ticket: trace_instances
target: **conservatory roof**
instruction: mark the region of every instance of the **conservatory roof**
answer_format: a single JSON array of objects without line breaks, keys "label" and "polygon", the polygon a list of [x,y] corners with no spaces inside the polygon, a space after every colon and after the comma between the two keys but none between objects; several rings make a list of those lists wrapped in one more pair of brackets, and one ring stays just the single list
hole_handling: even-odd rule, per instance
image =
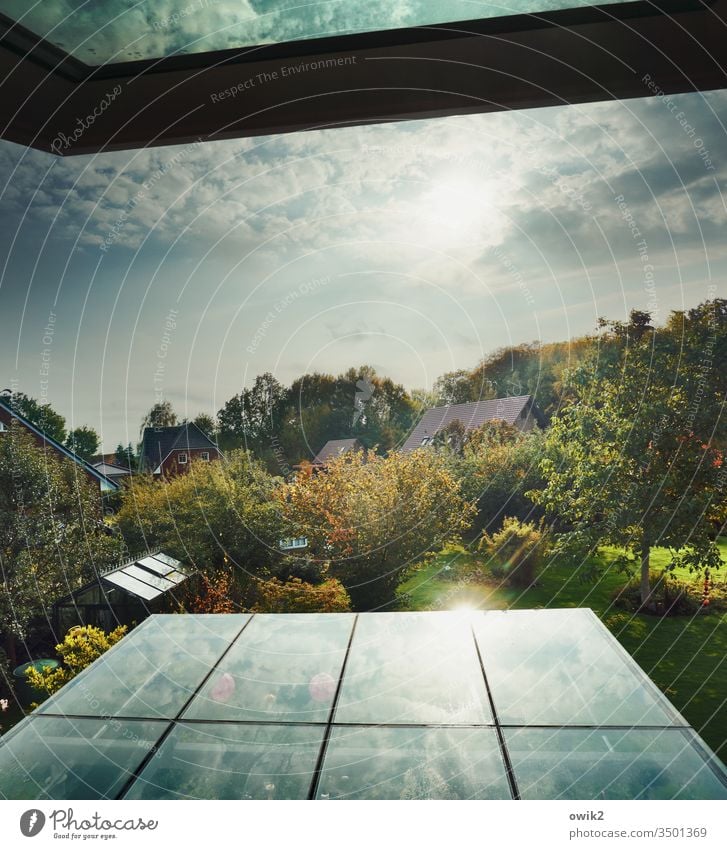
[{"label": "conservatory roof", "polygon": [[360,0],[326,0],[310,3],[241,4],[235,0],[209,2],[133,0],[89,0],[81,5],[0,0],[0,110],[4,118],[0,135],[11,140],[64,155],[448,115],[495,111],[726,87],[727,43],[723,37],[727,0],[604,0],[598,7],[579,0],[446,0],[436,3],[386,4]]},{"label": "conservatory roof", "polygon": [[152,616],[1,739],[0,748],[0,797],[29,799],[168,798],[483,798],[550,799],[727,798],[727,776],[722,765],[589,609],[564,610],[408,613],[320,614],[161,615]]},{"label": "conservatory roof", "polygon": [[145,601],[151,601],[163,594],[173,589],[188,577],[187,573],[181,562],[161,552],[131,560],[101,576],[103,581]]}]

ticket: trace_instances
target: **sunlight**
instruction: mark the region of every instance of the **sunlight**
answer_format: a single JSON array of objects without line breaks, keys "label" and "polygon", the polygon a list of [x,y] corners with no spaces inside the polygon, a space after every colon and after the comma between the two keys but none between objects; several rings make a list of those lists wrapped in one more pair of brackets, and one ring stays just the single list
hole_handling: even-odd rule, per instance
[{"label": "sunlight", "polygon": [[499,229],[500,215],[494,204],[495,192],[491,182],[479,179],[467,180],[460,176],[449,175],[434,181],[431,187],[420,200],[424,229],[422,234],[428,242],[444,247],[485,241],[489,239],[493,229]]}]

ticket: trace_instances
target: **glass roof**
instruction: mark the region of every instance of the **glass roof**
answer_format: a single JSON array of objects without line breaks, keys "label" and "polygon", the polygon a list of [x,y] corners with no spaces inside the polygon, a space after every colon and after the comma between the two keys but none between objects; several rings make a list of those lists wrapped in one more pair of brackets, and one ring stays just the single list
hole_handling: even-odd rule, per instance
[{"label": "glass roof", "polygon": [[727,798],[727,771],[588,609],[505,612],[357,614],[158,615],[151,617],[0,740],[0,798],[42,798],[381,799]]},{"label": "glass roof", "polygon": [[[411,0],[405,3],[388,0],[322,0],[306,3],[295,0],[259,0],[253,3],[241,3],[237,0],[162,0],[90,0],[80,5],[61,0],[30,3],[26,0],[0,0],[0,11],[84,63],[96,65],[310,39],[329,36],[422,26],[527,13],[537,13],[595,5],[584,0]],[[600,0],[599,5],[616,4],[626,0]]]}]

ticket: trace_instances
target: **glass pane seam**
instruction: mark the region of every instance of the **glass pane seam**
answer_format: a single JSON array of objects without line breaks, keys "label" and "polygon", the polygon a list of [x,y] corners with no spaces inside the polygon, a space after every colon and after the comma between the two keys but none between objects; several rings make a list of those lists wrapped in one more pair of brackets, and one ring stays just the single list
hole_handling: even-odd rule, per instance
[{"label": "glass pane seam", "polygon": [[180,708],[175,717],[170,721],[152,749],[147,754],[125,783],[117,794],[116,799],[122,799],[143,771],[155,753],[163,744],[175,726],[176,722],[209,679],[244,631],[255,618],[255,614],[251,614],[228,645],[203,677],[197,687]]},{"label": "glass pane seam", "polygon": [[471,633],[480,667],[483,677],[489,701],[501,755],[511,793],[514,800],[520,800],[521,798],[514,770],[507,747],[504,733],[499,722],[495,704],[488,680],[474,627],[474,625],[470,625]]},{"label": "glass pane seam", "polygon": [[332,702],[318,757],[311,780],[308,795],[308,800],[314,800],[317,792],[322,772],[336,710],[344,679],[358,620],[360,614],[355,614],[346,650],[339,674],[336,690]]}]

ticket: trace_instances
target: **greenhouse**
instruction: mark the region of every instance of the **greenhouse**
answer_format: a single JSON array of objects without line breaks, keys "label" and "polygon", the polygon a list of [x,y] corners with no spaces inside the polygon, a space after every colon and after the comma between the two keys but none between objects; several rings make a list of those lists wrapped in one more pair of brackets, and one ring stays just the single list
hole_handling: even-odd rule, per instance
[{"label": "greenhouse", "polygon": [[727,799],[727,777],[723,766],[589,609],[338,614],[153,615],[5,736],[0,747],[0,798],[22,799]]}]

